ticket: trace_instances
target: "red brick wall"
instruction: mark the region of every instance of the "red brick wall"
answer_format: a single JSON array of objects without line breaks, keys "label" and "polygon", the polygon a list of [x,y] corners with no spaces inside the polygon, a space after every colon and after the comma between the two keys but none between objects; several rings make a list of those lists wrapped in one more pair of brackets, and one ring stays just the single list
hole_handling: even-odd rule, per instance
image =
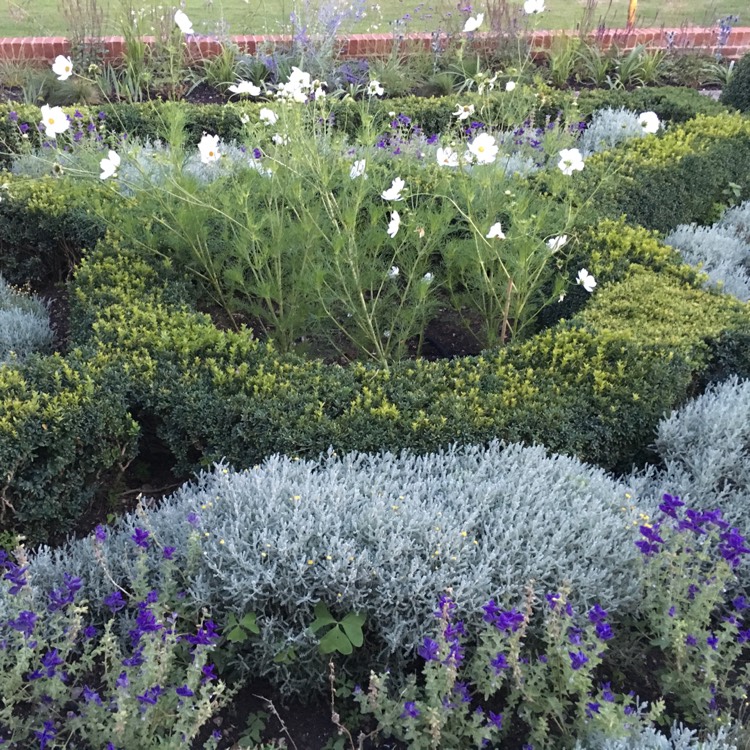
[{"label": "red brick wall", "polygon": [[[718,33],[717,28],[642,28],[638,29],[610,29],[595,37],[605,49],[615,44],[622,49],[631,49],[640,43],[652,49],[695,49],[710,54],[715,53]],[[69,48],[67,40],[62,37],[36,37],[32,38],[0,38],[0,59],[25,59],[51,62],[58,54],[68,54]],[[393,34],[356,34],[342,40],[342,57],[386,56],[390,51],[394,40]],[[727,42],[720,52],[725,58],[737,59],[750,51],[750,27],[738,27],[731,30]],[[289,44],[290,37],[284,35],[232,36],[233,41],[243,50],[252,54],[261,46]],[[220,50],[220,44],[217,40],[195,36],[187,39],[187,47],[192,58],[212,56]],[[532,49],[542,51],[549,48],[555,36],[564,32],[536,31],[531,34]],[[109,53],[107,59],[116,60],[122,57],[124,43],[122,37],[106,37],[102,39]],[[422,44],[428,50],[433,39],[429,33],[405,35],[404,39],[414,45]],[[492,33],[476,33],[474,43],[491,46],[494,40]]]}]

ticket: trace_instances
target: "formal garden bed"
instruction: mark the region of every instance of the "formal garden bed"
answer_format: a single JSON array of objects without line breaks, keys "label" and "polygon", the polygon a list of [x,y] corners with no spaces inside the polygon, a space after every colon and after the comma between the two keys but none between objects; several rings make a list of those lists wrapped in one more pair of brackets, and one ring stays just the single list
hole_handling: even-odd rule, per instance
[{"label": "formal garden bed", "polygon": [[[583,47],[540,68],[529,55],[503,62],[471,53],[470,35],[452,68],[399,91],[397,68],[347,65],[361,77],[347,82],[295,64],[227,56],[210,105],[149,99],[150,86],[116,97],[65,55],[44,78],[43,101],[30,101],[22,86],[0,109],[0,743],[0,747],[129,750],[163,747],[434,748],[745,748],[748,549],[744,536],[750,516],[750,132],[750,57],[731,69],[720,102],[683,86],[645,86],[647,52],[594,68]],[[586,70],[621,76],[614,91],[584,80]]]}]

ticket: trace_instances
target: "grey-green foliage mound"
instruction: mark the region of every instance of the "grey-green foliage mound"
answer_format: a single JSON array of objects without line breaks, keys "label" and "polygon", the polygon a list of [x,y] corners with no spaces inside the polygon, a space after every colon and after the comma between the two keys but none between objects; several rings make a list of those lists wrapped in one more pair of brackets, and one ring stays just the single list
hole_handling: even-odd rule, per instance
[{"label": "grey-green foliage mound", "polygon": [[663,462],[663,470],[653,471],[641,476],[640,492],[657,498],[664,491],[676,494],[702,508],[721,508],[727,518],[744,532],[750,528],[750,381],[733,377],[723,383],[711,387],[701,396],[689,402],[659,423],[655,446]]},{"label": "grey-green foliage mound", "polygon": [[[157,510],[124,518],[103,546],[111,576],[123,584],[133,577],[137,550],[130,538],[135,527],[149,528],[159,544],[177,547],[180,569],[190,570],[184,585],[188,602],[208,607],[219,622],[229,613],[256,612],[263,635],[251,641],[246,664],[255,676],[268,675],[286,691],[305,689],[324,678],[326,662],[306,628],[312,622],[315,603],[323,599],[336,616],[355,611],[367,614],[364,652],[356,661],[374,668],[403,669],[418,642],[435,627],[432,614],[439,594],[450,588],[467,619],[477,621],[489,597],[517,605],[525,585],[532,579],[539,594],[571,581],[574,601],[583,606],[598,601],[613,612],[631,606],[636,595],[635,566],[637,552],[632,534],[633,509],[625,510],[627,488],[602,471],[561,455],[548,456],[542,447],[501,447],[496,443],[487,448],[463,448],[426,456],[353,454],[316,463],[275,456],[256,468],[237,473],[220,466],[179,490]],[[99,603],[113,585],[95,558],[93,541],[84,539],[56,552],[45,548],[32,561],[31,574],[35,582],[57,582],[67,569],[86,580],[86,596]],[[291,665],[274,663],[274,657],[294,648],[295,659]],[[186,538],[201,549],[185,557]]]},{"label": "grey-green foliage mound", "polygon": [[736,750],[736,745],[729,739],[727,731],[723,728],[701,740],[697,732],[682,726],[674,725],[668,735],[661,732],[654,728],[647,728],[637,736],[623,739],[592,739],[585,742],[576,744],[575,750]]},{"label": "grey-green foliage mound", "polygon": [[579,148],[585,156],[611,149],[632,138],[644,137],[646,135],[640,123],[638,114],[624,107],[617,108],[608,107],[595,111],[586,129],[582,134],[579,141]]},{"label": "grey-green foliage mound", "polygon": [[35,298],[21,293],[12,288],[0,274],[0,365],[11,360],[19,360],[34,352],[43,352],[50,349],[53,338],[47,310],[42,302]]},{"label": "grey-green foliage mound", "polygon": [[683,258],[688,264],[698,267],[707,274],[711,285],[719,285],[723,292],[732,294],[745,302],[750,300],[750,201],[726,212],[720,221],[709,227],[700,227],[694,224],[679,226],[665,238],[665,243],[679,250]]}]

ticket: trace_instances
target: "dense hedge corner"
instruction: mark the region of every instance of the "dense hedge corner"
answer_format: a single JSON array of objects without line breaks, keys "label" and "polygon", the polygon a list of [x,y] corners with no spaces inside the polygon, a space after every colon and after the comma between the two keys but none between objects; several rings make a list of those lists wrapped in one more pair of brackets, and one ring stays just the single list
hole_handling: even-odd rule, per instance
[{"label": "dense hedge corner", "polygon": [[750,112],[750,53],[747,53],[736,65],[734,74],[724,89],[722,93],[720,101],[725,104],[734,107],[743,112]]},{"label": "dense hedge corner", "polygon": [[121,375],[98,360],[92,360],[74,353],[64,359],[58,356],[32,358],[22,366],[0,368],[0,507],[0,527],[6,531],[19,531],[32,543],[46,540],[73,529],[100,488],[106,485],[106,473],[122,471],[135,455],[139,428],[127,411]]}]

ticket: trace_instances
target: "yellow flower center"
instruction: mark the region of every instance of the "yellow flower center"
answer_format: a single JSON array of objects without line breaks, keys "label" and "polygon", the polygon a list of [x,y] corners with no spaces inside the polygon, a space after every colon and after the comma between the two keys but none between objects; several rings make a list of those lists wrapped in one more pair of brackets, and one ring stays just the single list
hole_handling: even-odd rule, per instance
[{"label": "yellow flower center", "polygon": [[48,120],[48,124],[53,125],[55,122],[54,118],[50,117]]},{"label": "yellow flower center", "polygon": [[209,157],[213,157],[214,155],[214,150],[213,152],[212,150],[208,152]]}]

